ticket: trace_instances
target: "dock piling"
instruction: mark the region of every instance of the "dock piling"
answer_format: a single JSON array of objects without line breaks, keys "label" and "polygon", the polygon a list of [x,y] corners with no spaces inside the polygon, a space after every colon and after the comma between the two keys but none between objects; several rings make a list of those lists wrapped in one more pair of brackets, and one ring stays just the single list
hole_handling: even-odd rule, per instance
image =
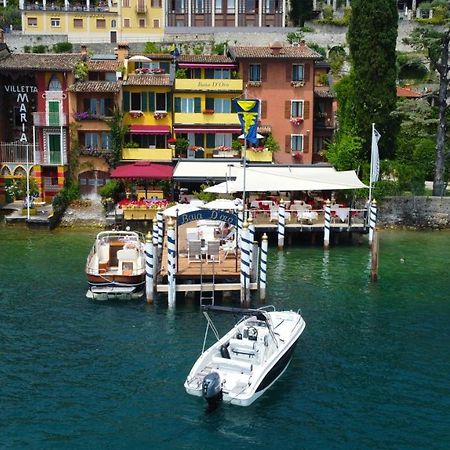
[{"label": "dock piling", "polygon": [[248,225],[249,241],[250,242],[249,249],[249,254],[250,274],[251,274],[253,269],[254,263],[256,260],[256,254],[254,250],[254,245],[253,245],[255,237],[255,224],[253,223],[253,219],[250,214],[247,220]]},{"label": "dock piling", "polygon": [[278,249],[282,250],[284,246],[285,232],[285,204],[282,198],[279,203],[278,214]]},{"label": "dock piling", "polygon": [[154,250],[152,233],[148,232],[146,236],[145,249],[145,257],[146,279],[146,299],[147,303],[153,303],[155,281],[154,276],[155,272],[154,267]]},{"label": "dock piling", "polygon": [[241,294],[241,305],[248,305],[250,302],[250,247],[251,243],[249,237],[248,223],[245,221],[242,227],[242,231],[240,243],[241,247],[241,265],[240,272]]},{"label": "dock piling", "polygon": [[164,231],[164,222],[163,215],[161,207],[158,207],[157,213],[156,215],[157,219],[158,233],[158,252],[161,256],[162,252],[163,243]]},{"label": "dock piling", "polygon": [[176,292],[175,268],[176,264],[176,248],[175,235],[174,224],[171,218],[168,223],[167,232],[167,238],[168,260],[168,304],[171,308],[175,306]]},{"label": "dock piling", "polygon": [[331,215],[331,203],[329,199],[328,198],[324,207],[324,248],[327,249],[329,248],[330,238]]},{"label": "dock piling", "polygon": [[267,264],[268,242],[268,238],[265,232],[262,237],[261,250],[261,255],[260,274],[259,279],[260,297],[260,301],[264,303],[266,296],[266,291],[267,269]]},{"label": "dock piling", "polygon": [[373,237],[371,249],[371,282],[377,282],[378,276],[378,262],[379,246],[378,233],[376,229],[375,229],[373,233]]},{"label": "dock piling", "polygon": [[377,203],[375,199],[373,199],[370,206],[369,221],[369,246],[373,246],[374,233],[376,225],[377,215]]}]

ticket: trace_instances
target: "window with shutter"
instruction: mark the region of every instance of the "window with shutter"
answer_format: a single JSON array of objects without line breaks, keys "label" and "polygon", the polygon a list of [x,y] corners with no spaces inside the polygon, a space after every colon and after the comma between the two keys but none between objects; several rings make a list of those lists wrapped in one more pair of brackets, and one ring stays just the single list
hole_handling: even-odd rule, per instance
[{"label": "window with shutter", "polygon": [[262,82],[266,82],[267,80],[267,66],[266,64],[262,64],[261,67],[261,80]]},{"label": "window with shutter", "polygon": [[303,138],[303,153],[309,153],[309,135],[305,135]]},{"label": "window with shutter", "polygon": [[151,91],[149,93],[148,91],[149,106],[149,110],[150,112],[154,112],[156,108],[155,107],[155,93]]},{"label": "window with shutter", "polygon": [[204,145],[204,134],[199,133],[195,133],[195,139],[194,141],[196,146],[203,147]]},{"label": "window with shutter", "polygon": [[285,151],[286,153],[290,153],[291,151],[291,137],[290,135],[286,135],[285,138]]},{"label": "window with shutter", "polygon": [[206,137],[206,146],[209,148],[214,148],[216,146],[215,143],[215,135],[213,134],[207,134]]},{"label": "window with shutter", "polygon": [[129,112],[130,110],[130,97],[129,92],[125,91],[123,93],[123,109],[125,112]]},{"label": "window with shutter", "polygon": [[172,93],[168,93],[166,94],[167,100],[166,102],[167,106],[167,112],[171,112],[172,110]]},{"label": "window with shutter", "polygon": [[308,101],[304,101],[304,106],[303,117],[306,121],[307,120],[310,118],[310,102]]},{"label": "window with shutter", "polygon": [[181,98],[179,97],[175,97],[174,102],[174,106],[175,112],[181,112]]},{"label": "window with shutter", "polygon": [[148,97],[148,96],[147,92],[142,92],[141,95],[141,110],[144,111],[148,111],[148,106],[147,108],[148,101],[147,103]]},{"label": "window with shutter", "polygon": [[262,100],[261,103],[261,119],[266,119],[267,117],[267,102],[266,100]]},{"label": "window with shutter", "polygon": [[285,101],[284,116],[287,120],[288,119],[291,117],[291,101],[287,100]]},{"label": "window with shutter", "polygon": [[205,68],[205,78],[208,79],[213,79],[214,77],[214,69],[207,68],[206,70]]},{"label": "window with shutter", "polygon": [[196,113],[200,113],[201,111],[201,99],[200,97],[196,97],[195,99],[194,97],[194,112]]},{"label": "window with shutter", "polygon": [[214,110],[214,98],[210,97],[207,97],[205,101],[205,109],[210,110]]},{"label": "window with shutter", "polygon": [[287,65],[286,63],[286,82],[291,82],[292,80],[292,65],[288,63]]},{"label": "window with shutter", "polygon": [[304,64],[304,82],[308,82],[310,79],[310,64]]}]

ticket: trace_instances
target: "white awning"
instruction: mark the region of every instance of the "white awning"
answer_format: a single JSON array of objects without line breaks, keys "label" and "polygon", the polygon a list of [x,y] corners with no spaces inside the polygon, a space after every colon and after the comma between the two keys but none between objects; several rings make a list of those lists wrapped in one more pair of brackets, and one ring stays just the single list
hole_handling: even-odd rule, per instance
[{"label": "white awning", "polygon": [[178,162],[174,170],[173,177],[174,181],[186,181],[190,182],[203,181],[222,181],[231,178],[235,178],[238,174],[237,170],[242,166],[241,160],[214,161],[206,160],[184,160]]},{"label": "white awning", "polygon": [[[279,191],[312,191],[352,189],[367,188],[358,178],[354,171],[344,171],[338,172],[333,167],[313,166],[304,167],[268,166],[260,167],[248,167],[245,176],[245,191],[250,192]],[[244,176],[242,168],[236,169],[237,175],[235,180],[224,182],[206,189],[207,192],[226,193],[242,192],[244,189]]]}]

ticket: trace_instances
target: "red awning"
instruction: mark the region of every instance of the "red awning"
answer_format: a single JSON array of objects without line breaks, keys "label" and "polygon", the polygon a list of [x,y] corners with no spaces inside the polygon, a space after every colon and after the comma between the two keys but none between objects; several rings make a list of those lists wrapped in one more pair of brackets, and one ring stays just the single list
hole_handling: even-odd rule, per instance
[{"label": "red awning", "polygon": [[173,172],[173,167],[168,165],[158,164],[145,161],[140,161],[133,164],[122,165],[113,170],[110,175],[111,178],[145,179],[168,179],[172,178]]},{"label": "red awning", "polygon": [[238,65],[231,63],[214,63],[216,64],[210,63],[192,63],[185,62],[181,63],[177,63],[180,68],[223,68],[236,69]]},{"label": "red awning", "polygon": [[169,134],[170,132],[170,126],[166,125],[130,125],[129,130],[130,134]]},{"label": "red awning", "polygon": [[177,133],[204,133],[208,134],[225,133],[241,133],[242,129],[239,127],[230,128],[220,127],[188,127],[184,126],[176,127],[175,125],[174,130]]}]

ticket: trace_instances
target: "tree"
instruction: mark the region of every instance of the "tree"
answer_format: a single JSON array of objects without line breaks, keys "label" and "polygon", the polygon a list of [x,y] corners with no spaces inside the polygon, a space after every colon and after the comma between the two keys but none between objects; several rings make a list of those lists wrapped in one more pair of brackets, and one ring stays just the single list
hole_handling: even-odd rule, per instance
[{"label": "tree", "polygon": [[313,16],[313,0],[295,0],[291,2],[291,9],[289,15],[293,26],[297,26],[304,27],[305,21],[311,19]]},{"label": "tree", "polygon": [[363,141],[363,152],[362,157],[367,160],[370,158],[371,128],[371,123],[375,123],[377,130],[383,135],[379,143],[381,157],[393,156],[398,125],[389,114],[396,108],[396,44],[398,19],[397,2],[393,0],[352,0],[352,12],[347,36],[349,44],[352,67],[351,72],[351,89],[349,101],[352,107],[347,109],[352,117],[346,117],[346,122],[353,122],[354,133]]},{"label": "tree", "polygon": [[122,156],[122,149],[124,145],[124,138],[128,128],[127,126],[123,124],[123,117],[122,113],[117,109],[119,108],[114,108],[112,117],[108,124],[110,128],[111,132],[111,139],[112,155],[109,163],[112,167],[116,167],[120,161]]},{"label": "tree", "polygon": [[438,110],[438,126],[436,136],[436,145],[435,170],[433,184],[433,196],[444,196],[445,190],[446,134],[447,126],[446,115],[449,79],[449,56],[450,34],[450,26],[443,29],[424,27],[418,28],[414,30],[409,41],[416,49],[425,51],[432,70],[436,70],[439,75]]}]

